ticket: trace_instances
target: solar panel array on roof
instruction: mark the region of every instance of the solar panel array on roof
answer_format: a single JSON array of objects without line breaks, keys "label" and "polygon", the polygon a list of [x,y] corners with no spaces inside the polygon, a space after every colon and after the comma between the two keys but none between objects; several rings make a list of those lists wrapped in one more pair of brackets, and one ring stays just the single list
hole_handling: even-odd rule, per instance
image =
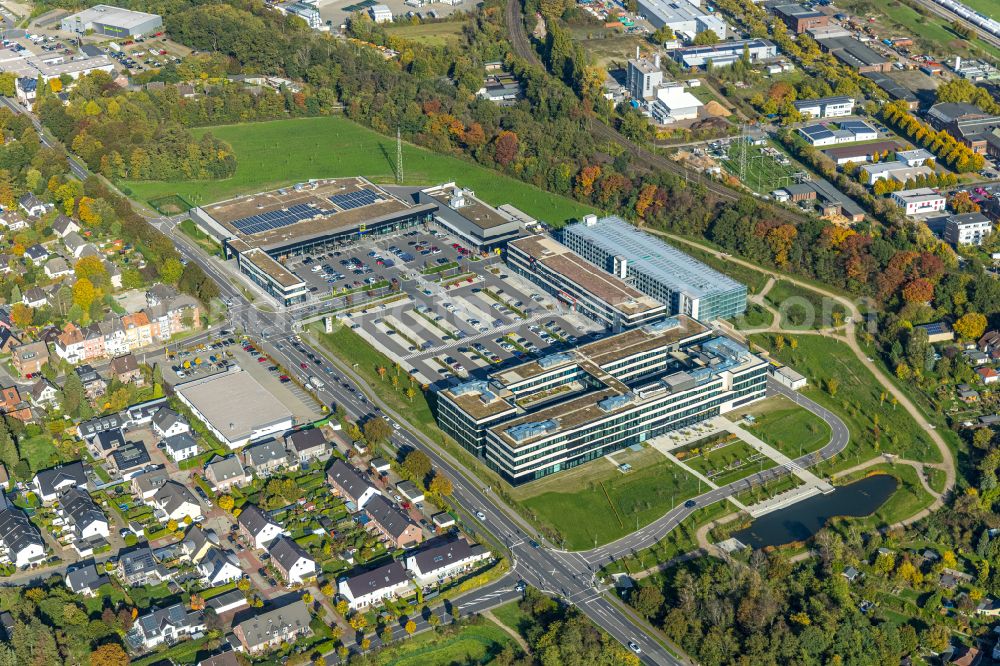
[{"label": "solar panel array on roof", "polygon": [[236,220],[230,224],[242,233],[250,235],[291,225],[301,221],[323,215],[330,215],[337,211],[321,209],[311,204],[295,204],[288,208],[254,215]]},{"label": "solar panel array on roof", "polygon": [[356,191],[348,193],[333,195],[329,197],[329,200],[343,210],[349,210],[373,204],[379,200],[378,195],[367,189],[361,189]]},{"label": "solar panel array on roof", "polygon": [[814,142],[831,138],[833,136],[833,132],[824,126],[820,125],[810,125],[799,129],[799,132],[811,139]]},{"label": "solar panel array on roof", "polygon": [[849,120],[838,123],[841,129],[850,130],[856,134],[860,132],[875,132],[875,129],[866,122],[858,120]]}]

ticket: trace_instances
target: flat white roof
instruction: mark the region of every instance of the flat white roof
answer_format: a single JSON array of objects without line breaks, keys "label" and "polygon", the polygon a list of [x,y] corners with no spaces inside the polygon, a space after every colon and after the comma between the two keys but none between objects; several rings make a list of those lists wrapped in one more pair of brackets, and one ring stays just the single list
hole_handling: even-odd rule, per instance
[{"label": "flat white roof", "polygon": [[178,385],[174,389],[199,412],[199,416],[232,442],[248,438],[255,429],[286,420],[291,421],[292,413],[272,394],[247,371],[236,371],[216,375]]},{"label": "flat white roof", "polygon": [[83,23],[91,23],[96,22],[123,28],[133,28],[141,25],[152,19],[161,19],[160,15],[136,11],[108,5],[99,4],[64,18],[63,21],[74,20]]}]

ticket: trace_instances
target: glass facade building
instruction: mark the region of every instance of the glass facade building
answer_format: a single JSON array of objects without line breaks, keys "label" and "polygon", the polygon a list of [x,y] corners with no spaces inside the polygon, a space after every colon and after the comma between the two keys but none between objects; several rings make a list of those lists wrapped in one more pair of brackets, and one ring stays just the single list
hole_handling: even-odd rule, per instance
[{"label": "glass facade building", "polygon": [[747,305],[747,287],[659,239],[638,229],[621,218],[614,216],[598,219],[590,215],[584,222],[568,226],[561,231],[561,239],[564,244],[588,261],[628,282],[639,291],[666,305],[670,314],[683,314],[702,321],[733,318],[743,313]]},{"label": "glass facade building", "polygon": [[511,483],[520,484],[547,476],[732,410],[766,396],[767,363],[744,347],[683,315],[612,336],[490,375],[487,379],[469,382],[438,393],[438,420],[441,428]]}]

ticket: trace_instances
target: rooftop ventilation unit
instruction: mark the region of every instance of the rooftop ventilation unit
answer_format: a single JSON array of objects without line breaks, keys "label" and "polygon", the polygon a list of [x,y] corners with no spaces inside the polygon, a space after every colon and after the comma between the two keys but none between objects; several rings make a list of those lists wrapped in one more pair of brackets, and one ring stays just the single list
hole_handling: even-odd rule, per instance
[{"label": "rooftop ventilation unit", "polygon": [[509,428],[506,431],[507,435],[517,443],[539,436],[553,432],[558,429],[558,424],[554,419],[549,419],[544,421],[523,423]]}]

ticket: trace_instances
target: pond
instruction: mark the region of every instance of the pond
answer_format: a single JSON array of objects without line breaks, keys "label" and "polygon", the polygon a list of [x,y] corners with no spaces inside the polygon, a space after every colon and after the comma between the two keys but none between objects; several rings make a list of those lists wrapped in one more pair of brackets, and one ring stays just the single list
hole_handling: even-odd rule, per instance
[{"label": "pond", "polygon": [[837,517],[862,517],[870,515],[883,505],[895,491],[898,485],[897,479],[887,474],[876,474],[835,489],[829,494],[814,496],[756,519],[750,526],[731,535],[741,542],[756,549],[806,541],[824,527],[830,519]]}]

